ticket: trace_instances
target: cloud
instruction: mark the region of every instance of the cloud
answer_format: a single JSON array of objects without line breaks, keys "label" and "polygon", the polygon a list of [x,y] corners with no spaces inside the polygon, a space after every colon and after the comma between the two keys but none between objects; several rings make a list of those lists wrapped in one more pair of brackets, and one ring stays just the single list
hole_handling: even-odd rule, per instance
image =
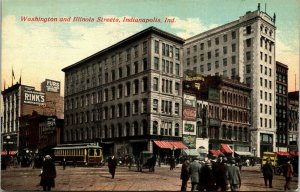
[{"label": "cloud", "polygon": [[218,26],[217,24],[212,24],[207,26],[199,19],[201,18],[193,18],[181,19],[177,17],[175,17],[175,21],[177,22],[172,23],[170,27],[180,31],[176,34],[179,36],[185,39],[193,36],[208,30],[214,28]]},{"label": "cloud", "polygon": [[[95,23],[95,26],[79,24],[74,25],[70,25],[63,23],[55,23],[55,25],[41,23],[20,23],[15,16],[7,16],[3,18],[3,32],[2,37],[3,41],[2,48],[2,79],[6,79],[6,86],[11,84],[11,70],[14,69],[17,82],[22,70],[22,83],[36,87],[36,89],[40,89],[40,83],[47,78],[61,81],[64,86],[64,74],[61,69],[87,57],[135,33],[142,29],[141,25],[137,23],[122,23],[121,25],[117,23]],[[65,31],[63,32],[59,25],[64,25]],[[66,30],[68,35],[64,34]]]}]

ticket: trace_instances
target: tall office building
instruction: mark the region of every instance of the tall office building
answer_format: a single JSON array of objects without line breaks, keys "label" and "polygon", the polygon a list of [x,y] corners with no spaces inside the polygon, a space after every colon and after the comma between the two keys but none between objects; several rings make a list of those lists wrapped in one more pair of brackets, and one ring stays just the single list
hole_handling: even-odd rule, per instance
[{"label": "tall office building", "polygon": [[236,79],[247,84],[252,89],[251,98],[251,142],[251,150],[256,153],[259,158],[263,151],[273,151],[275,147],[276,126],[275,111],[275,36],[276,29],[275,24],[276,16],[271,17],[265,12],[261,11],[259,6],[257,11],[249,11],[237,20],[231,22],[199,34],[187,39],[184,45],[184,58],[183,62],[186,69],[191,69],[206,75],[221,75]]},{"label": "tall office building", "polygon": [[276,133],[277,137],[276,144],[277,151],[281,151],[285,152],[289,150],[287,149],[288,143],[288,92],[288,66],[280,62],[276,61],[276,126],[277,128]]},{"label": "tall office building", "polygon": [[78,62],[63,69],[65,73],[65,120],[64,141],[68,143],[85,142],[97,141],[103,146],[106,154],[132,154],[136,155],[143,150],[148,150],[153,151],[155,147],[163,147],[170,143],[166,141],[172,141],[174,148],[180,148],[181,141],[182,131],[182,111],[181,113],[182,93],[181,87],[182,79],[182,51],[183,39],[153,27],[150,27]]}]

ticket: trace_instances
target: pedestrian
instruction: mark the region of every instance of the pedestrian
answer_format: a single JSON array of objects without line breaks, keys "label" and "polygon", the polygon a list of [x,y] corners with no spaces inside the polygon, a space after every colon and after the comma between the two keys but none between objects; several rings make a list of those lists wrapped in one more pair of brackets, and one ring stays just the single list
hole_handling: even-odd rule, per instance
[{"label": "pedestrian", "polygon": [[218,160],[213,167],[213,174],[215,179],[217,191],[226,191],[227,189],[228,181],[226,175],[226,167],[224,159],[224,155],[219,155]]},{"label": "pedestrian", "polygon": [[150,167],[149,171],[151,172],[155,172],[155,167],[157,159],[156,161],[156,155],[153,155],[150,162]]},{"label": "pedestrian", "polygon": [[286,164],[284,165],[283,166],[283,175],[285,178],[286,182],[284,186],[284,190],[290,190],[290,183],[292,179],[293,174],[294,170],[293,172],[293,166],[291,165],[291,161],[292,160],[288,159]]},{"label": "pedestrian", "polygon": [[62,160],[63,171],[64,169],[65,171],[66,165],[66,161],[65,156]]},{"label": "pedestrian", "polygon": [[184,158],[182,165],[180,179],[182,180],[181,191],[185,192],[187,189],[187,183],[189,179],[190,175],[189,174],[189,163],[187,158]]},{"label": "pedestrian", "polygon": [[246,159],[246,166],[249,167],[250,165],[250,160],[248,159]]},{"label": "pedestrian", "polygon": [[170,170],[173,170],[175,167],[175,159],[173,155],[171,156],[169,162],[170,160],[169,164],[170,162]]},{"label": "pedestrian", "polygon": [[241,186],[241,176],[239,168],[237,167],[234,160],[232,159],[229,163],[228,167],[227,168],[227,178],[231,188],[231,191],[239,191],[239,189]]},{"label": "pedestrian", "polygon": [[212,170],[212,165],[211,160],[208,159],[205,163],[201,168],[199,179],[199,191],[214,191],[215,185],[215,181]]},{"label": "pedestrian", "polygon": [[262,166],[262,170],[264,178],[265,186],[268,186],[267,183],[268,180],[269,182],[269,187],[272,188],[273,170],[272,165],[270,159],[268,158],[266,163]]},{"label": "pedestrian", "polygon": [[45,161],[43,162],[43,166],[41,176],[40,174],[41,178],[40,185],[43,186],[43,190],[46,191],[51,191],[51,188],[56,186],[55,185],[56,171],[55,164],[54,164],[50,155],[46,155],[45,157]]},{"label": "pedestrian", "polygon": [[191,182],[192,186],[191,191],[196,191],[198,190],[199,178],[200,173],[201,169],[201,166],[199,162],[197,162],[196,158],[193,158],[191,163],[190,164],[189,169],[189,173],[191,178]]},{"label": "pedestrian", "polygon": [[115,172],[117,165],[117,161],[115,157],[113,156],[109,158],[108,163],[109,172],[112,176],[112,178],[113,180],[115,176]]}]

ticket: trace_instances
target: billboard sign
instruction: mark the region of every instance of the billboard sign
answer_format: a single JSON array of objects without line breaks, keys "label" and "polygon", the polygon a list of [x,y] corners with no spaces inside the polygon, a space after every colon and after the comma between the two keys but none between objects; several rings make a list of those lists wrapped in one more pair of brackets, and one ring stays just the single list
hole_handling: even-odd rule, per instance
[{"label": "billboard sign", "polygon": [[45,103],[45,94],[44,92],[36,91],[31,89],[27,89],[25,86],[23,93],[23,100],[24,104],[40,105],[44,105]]},{"label": "billboard sign", "polygon": [[196,109],[191,107],[184,107],[183,110],[183,119],[186,120],[195,121],[196,119]]},{"label": "billboard sign", "polygon": [[209,88],[209,90],[208,99],[212,101],[219,101],[220,99],[220,94],[218,89]]},{"label": "billboard sign", "polygon": [[61,82],[57,81],[47,79],[45,80],[46,92],[56,92],[56,93],[60,92],[60,83]]},{"label": "billboard sign", "polygon": [[183,143],[189,148],[196,148],[196,136],[194,135],[183,135]]},{"label": "billboard sign", "polygon": [[184,94],[184,104],[183,102],[184,106],[192,107],[195,108],[196,106],[196,97],[191,95]]},{"label": "billboard sign", "polygon": [[45,134],[46,133],[53,133],[54,129],[55,131],[56,123],[56,118],[50,117],[48,117],[46,122],[43,126],[42,128],[42,132]]}]

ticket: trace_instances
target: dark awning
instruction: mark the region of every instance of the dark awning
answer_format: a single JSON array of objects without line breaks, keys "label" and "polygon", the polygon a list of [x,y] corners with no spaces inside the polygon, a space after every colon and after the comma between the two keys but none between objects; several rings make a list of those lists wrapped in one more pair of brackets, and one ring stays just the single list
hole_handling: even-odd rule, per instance
[{"label": "dark awning", "polygon": [[161,148],[176,149],[187,149],[187,147],[180,141],[162,141],[154,140],[154,142],[157,146]]},{"label": "dark awning", "polygon": [[231,154],[233,153],[233,151],[230,147],[229,145],[225,144],[221,144],[221,150],[220,148],[221,152]]}]

